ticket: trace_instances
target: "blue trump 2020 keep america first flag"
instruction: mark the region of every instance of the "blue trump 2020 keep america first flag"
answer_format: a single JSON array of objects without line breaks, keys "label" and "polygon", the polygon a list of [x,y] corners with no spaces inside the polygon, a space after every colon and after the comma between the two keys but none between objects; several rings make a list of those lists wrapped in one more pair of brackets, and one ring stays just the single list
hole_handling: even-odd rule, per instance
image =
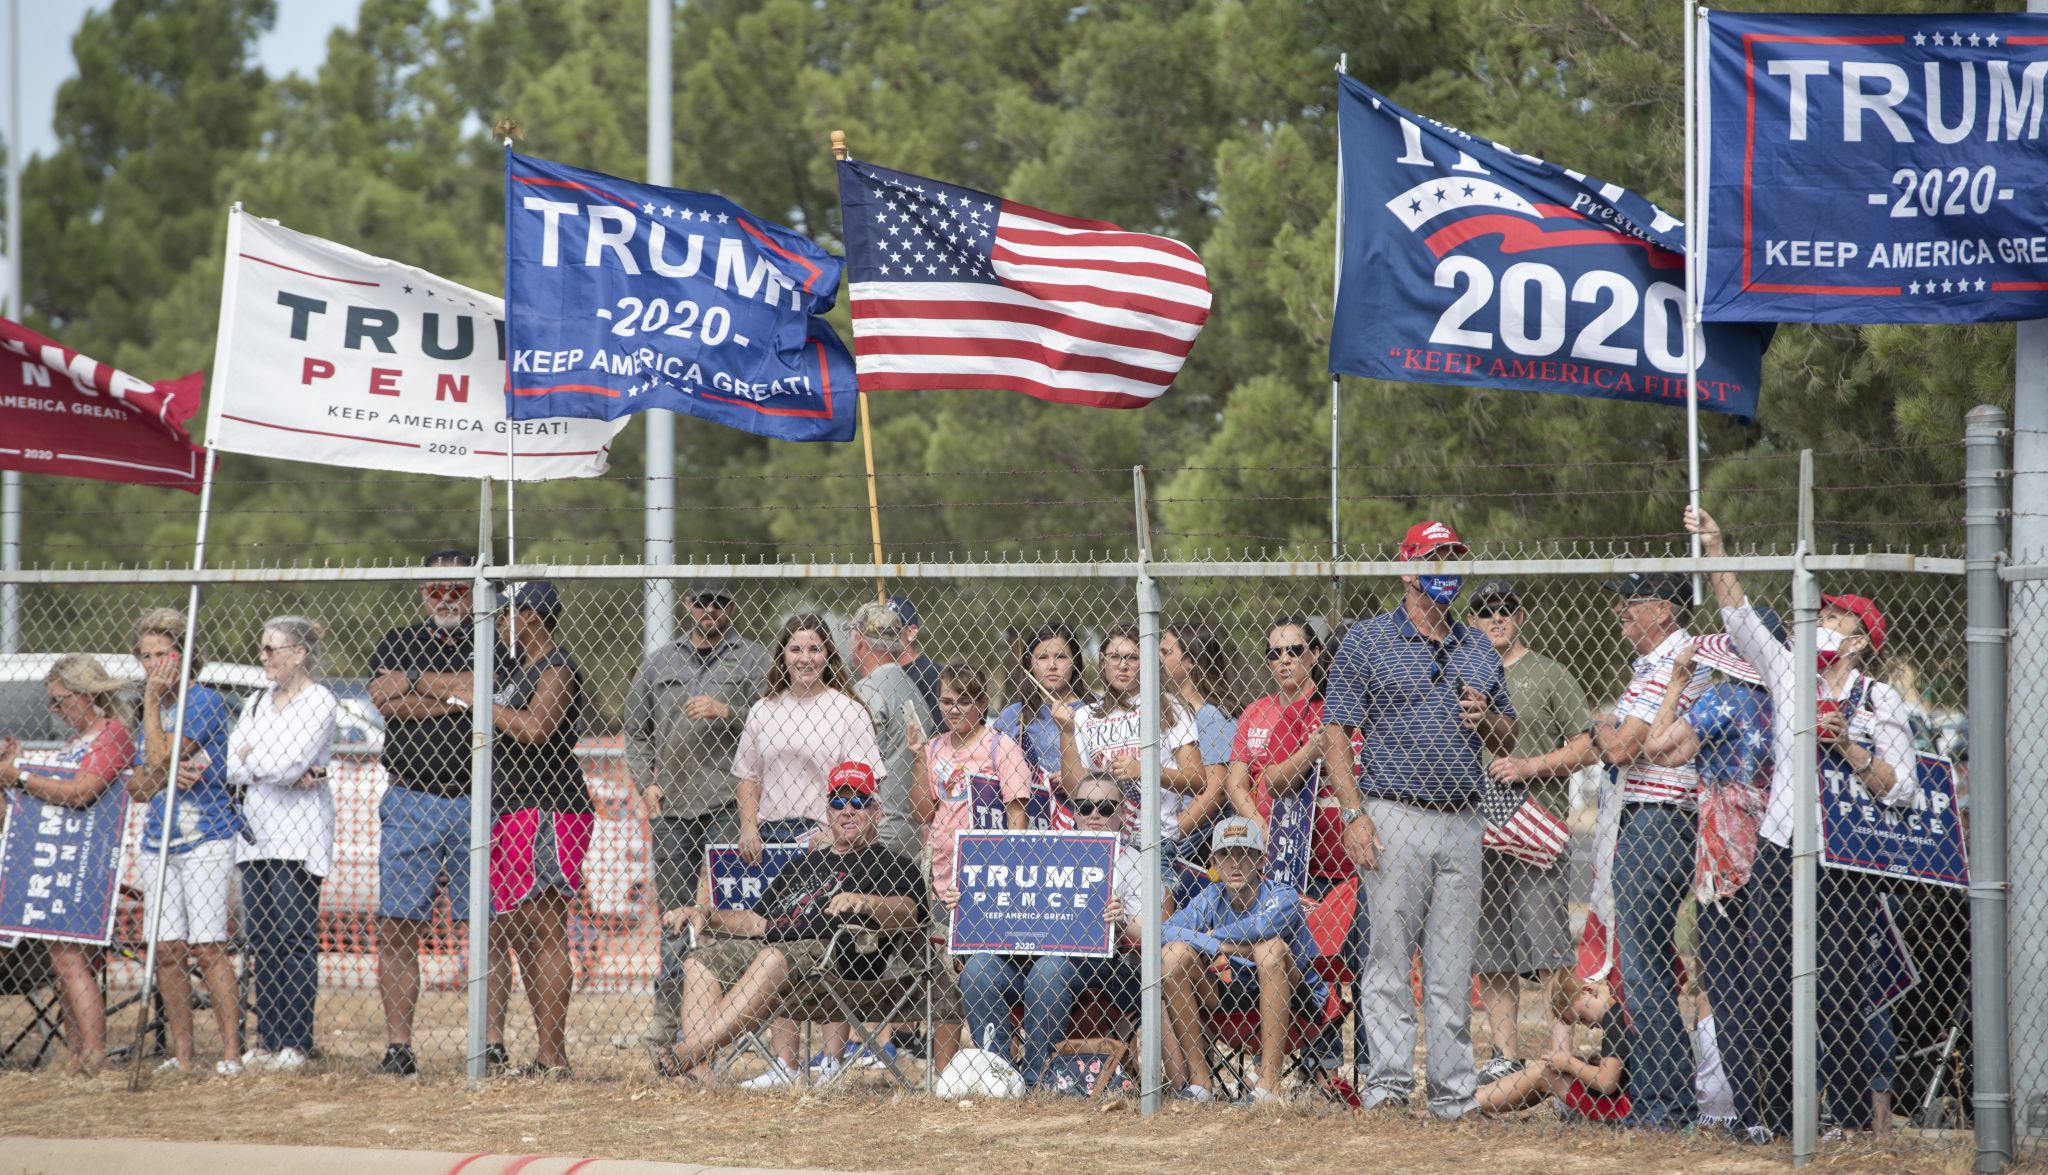
[{"label": "blue trump 2020 keep america first flag", "polygon": [[760,435],[791,441],[846,441],[855,433],[855,386],[852,358],[822,315],[833,306],[844,264],[791,229],[768,223],[721,196],[642,184],[506,152],[506,300],[509,366],[508,415],[516,419],[559,417],[613,418],[653,408],[684,413]]},{"label": "blue trump 2020 keep america first flag", "polygon": [[[1341,78],[1342,274],[1331,338],[1331,372],[1391,380],[1519,389],[1683,407],[1686,393],[1684,233],[1682,223],[1639,195],[1411,114],[1349,77]],[[1699,406],[1746,420],[1754,418],[1767,329],[1710,326],[1698,364]]]}]

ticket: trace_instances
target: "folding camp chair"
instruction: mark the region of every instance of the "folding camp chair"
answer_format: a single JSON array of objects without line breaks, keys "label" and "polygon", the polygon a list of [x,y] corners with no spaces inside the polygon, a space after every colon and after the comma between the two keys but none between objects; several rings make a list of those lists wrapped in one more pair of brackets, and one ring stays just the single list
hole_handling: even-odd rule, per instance
[{"label": "folding camp chair", "polygon": [[58,994],[46,944],[39,940],[23,939],[13,948],[0,950],[0,996],[20,996],[28,1013],[27,1020],[0,1048],[0,1065],[32,1068],[40,1065],[52,1047],[61,1037]]},{"label": "folding camp chair", "polygon": [[[1335,1031],[1353,1014],[1356,974],[1344,951],[1357,913],[1358,879],[1353,875],[1319,900],[1304,899],[1309,927],[1320,952],[1312,964],[1313,972],[1325,982],[1325,996],[1314,1008],[1296,1008],[1288,1028],[1283,1077],[1300,1077],[1310,1082],[1325,1097],[1356,1106],[1355,1084],[1324,1080],[1303,1055],[1306,1047],[1327,1031]],[[1251,1089],[1248,1063],[1259,1055],[1262,1042],[1262,1018],[1256,1010],[1210,1014],[1207,1026],[1211,1068],[1234,1095],[1241,1096]]]}]

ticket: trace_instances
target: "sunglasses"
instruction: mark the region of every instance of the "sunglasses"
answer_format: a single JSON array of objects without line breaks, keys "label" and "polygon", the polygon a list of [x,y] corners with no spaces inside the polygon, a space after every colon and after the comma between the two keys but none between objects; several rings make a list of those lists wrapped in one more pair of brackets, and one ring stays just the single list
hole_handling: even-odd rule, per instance
[{"label": "sunglasses", "polygon": [[864,810],[872,804],[872,798],[864,795],[845,795],[830,797],[829,806],[835,811],[840,811],[850,808],[857,810]]},{"label": "sunglasses", "polygon": [[1110,799],[1092,800],[1074,800],[1071,805],[1073,811],[1077,816],[1108,817],[1117,815],[1123,801]]},{"label": "sunglasses", "polygon": [[1279,646],[1268,646],[1265,656],[1268,662],[1275,662],[1285,657],[1291,657],[1299,659],[1306,655],[1310,646],[1303,644],[1292,644]]},{"label": "sunglasses", "polygon": [[1488,605],[1472,609],[1470,613],[1471,618],[1481,620],[1503,617],[1510,617],[1519,609],[1515,607],[1506,605]]},{"label": "sunglasses", "polygon": [[46,701],[47,708],[53,712],[59,711],[63,706],[71,700],[84,695],[76,693],[65,693],[61,694],[49,694]]},{"label": "sunglasses", "polygon": [[723,608],[729,608],[732,602],[730,597],[715,595],[700,595],[692,598],[691,603],[700,609]]},{"label": "sunglasses", "polygon": [[294,644],[284,645],[259,645],[259,658],[267,659],[278,654],[287,649],[301,647]]},{"label": "sunglasses", "polygon": [[437,600],[457,599],[469,595],[473,586],[465,583],[429,583],[422,586],[422,591],[427,598]]}]

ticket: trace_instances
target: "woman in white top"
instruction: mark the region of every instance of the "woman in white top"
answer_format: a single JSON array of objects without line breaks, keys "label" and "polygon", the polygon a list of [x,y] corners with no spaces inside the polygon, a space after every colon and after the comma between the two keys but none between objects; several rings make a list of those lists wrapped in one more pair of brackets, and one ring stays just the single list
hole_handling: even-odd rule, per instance
[{"label": "woman in white top", "polygon": [[[1136,840],[1143,743],[1138,695],[1141,677],[1139,635],[1134,625],[1120,624],[1106,634],[1099,647],[1098,673],[1103,688],[1096,698],[1076,704],[1061,702],[1051,708],[1062,733],[1063,778],[1069,795],[1092,772],[1107,772],[1123,786],[1128,797],[1126,829]],[[1159,833],[1169,846],[1182,835],[1181,811],[1207,789],[1208,780],[1198,749],[1198,730],[1194,716],[1173,693],[1162,690],[1159,713],[1160,780]]]},{"label": "woman in white top", "polygon": [[[856,761],[870,766],[879,780],[887,773],[867,706],[847,692],[848,678],[822,616],[803,614],[790,617],[780,629],[763,699],[749,709],[732,766],[736,781],[740,856],[751,864],[760,861],[765,843],[808,841],[825,824],[829,772],[841,762]],[[741,1084],[747,1090],[777,1089],[796,1082],[796,1023],[777,1018],[771,1025],[775,1059],[764,1073]],[[821,1034],[825,1047],[813,1068],[836,1066],[846,1047],[849,1029],[842,1023],[827,1023]]]},{"label": "woman in white top", "polygon": [[[1734,573],[1719,572],[1709,576],[1726,630],[1737,650],[1760,675],[1773,703],[1771,783],[1751,876],[1732,898],[1751,979],[1751,1000],[1715,1008],[1724,1036],[1747,1043],[1754,1109],[1743,1115],[1752,1134],[1789,1133],[1791,1106],[1791,837],[1794,818],[1796,675],[1790,650],[1771,635]],[[1916,757],[1900,692],[1864,672],[1884,644],[1886,621],[1872,600],[1854,596],[1826,596],[1817,634],[1819,704],[1816,735],[1835,780],[1822,779],[1827,802],[1862,801],[1901,809],[1914,802]],[[1874,1107],[1871,1091],[1882,1087],[1887,1058],[1871,1056],[1865,1031],[1865,951],[1876,908],[1869,876],[1833,868],[1819,870],[1817,903],[1820,1064],[1826,1099],[1822,1118],[1839,1127],[1855,1128],[1889,1115],[1888,1104]],[[1707,557],[1721,557],[1726,549],[1719,526],[1706,511],[1688,508],[1685,519]]]},{"label": "woman in white top", "polygon": [[313,679],[320,663],[322,626],[300,616],[278,616],[264,624],[259,652],[270,687],[252,700],[228,741],[228,781],[241,796],[247,832],[238,845],[237,858],[242,875],[247,964],[253,992],[257,1043],[242,1059],[249,1068],[288,1072],[306,1066],[312,1046],[318,975],[319,901],[321,882],[331,869],[336,809],[326,777],[339,705],[333,692]]}]

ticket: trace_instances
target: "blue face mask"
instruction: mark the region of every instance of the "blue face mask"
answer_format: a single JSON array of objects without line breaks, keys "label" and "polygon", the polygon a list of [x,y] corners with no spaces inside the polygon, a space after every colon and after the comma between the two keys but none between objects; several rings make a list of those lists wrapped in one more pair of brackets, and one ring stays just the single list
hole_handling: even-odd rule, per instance
[{"label": "blue face mask", "polygon": [[1419,577],[1419,585],[1424,594],[1431,600],[1440,605],[1448,605],[1459,595],[1462,585],[1462,577],[1449,575],[1427,575]]}]

